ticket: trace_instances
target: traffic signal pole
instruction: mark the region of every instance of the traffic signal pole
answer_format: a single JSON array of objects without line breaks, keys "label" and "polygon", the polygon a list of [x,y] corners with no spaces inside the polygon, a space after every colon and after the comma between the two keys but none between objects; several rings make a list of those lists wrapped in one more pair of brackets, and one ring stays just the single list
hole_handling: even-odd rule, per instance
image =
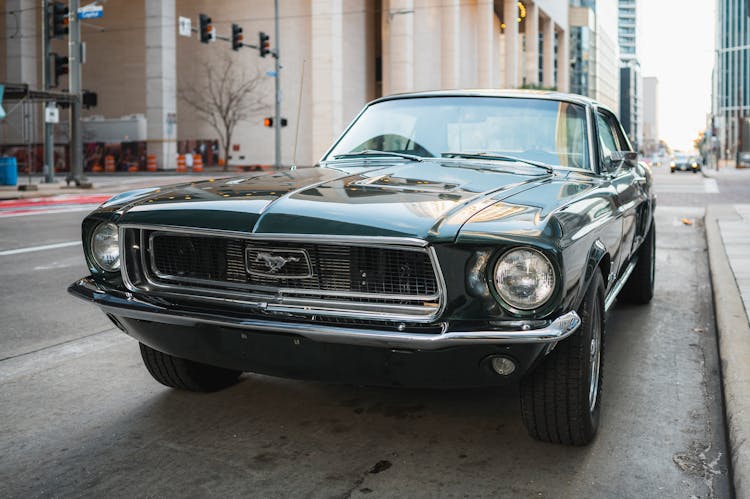
[{"label": "traffic signal pole", "polygon": [[278,170],[281,168],[281,124],[280,107],[281,101],[280,80],[280,76],[279,27],[279,0],[274,0],[275,16],[275,52],[274,56],[275,62],[275,118],[274,122],[275,140],[275,169]]},{"label": "traffic signal pole", "polygon": [[[42,72],[43,90],[48,91],[51,85],[50,56],[50,16],[48,0],[41,0],[43,21],[42,40]],[[45,118],[44,123],[44,181],[47,183],[55,183],[54,170],[54,125],[51,123],[47,123]],[[43,115],[47,112],[42,109]]]},{"label": "traffic signal pole", "polygon": [[70,173],[66,180],[75,182],[76,185],[81,185],[85,179],[83,175],[83,150],[81,128],[81,62],[82,53],[80,35],[80,22],[78,18],[79,0],[69,0],[69,7],[69,64],[69,93],[75,97],[70,107]]}]

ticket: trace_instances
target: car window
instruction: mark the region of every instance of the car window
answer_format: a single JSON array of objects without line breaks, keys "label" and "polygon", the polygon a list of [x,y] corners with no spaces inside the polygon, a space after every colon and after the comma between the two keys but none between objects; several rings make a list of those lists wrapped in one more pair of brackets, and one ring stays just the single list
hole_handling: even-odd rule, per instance
[{"label": "car window", "polygon": [[365,150],[412,154],[425,157],[440,157],[447,153],[466,153],[511,156],[547,164],[588,169],[590,164],[588,154],[586,108],[577,104],[547,99],[521,98],[447,96],[424,98],[403,98],[373,103],[363,112],[334,146],[324,161],[336,156]]},{"label": "car window", "polygon": [[600,163],[603,169],[614,150],[617,151],[618,147],[616,139],[607,117],[600,112],[597,112],[596,119],[601,154],[600,155]]}]

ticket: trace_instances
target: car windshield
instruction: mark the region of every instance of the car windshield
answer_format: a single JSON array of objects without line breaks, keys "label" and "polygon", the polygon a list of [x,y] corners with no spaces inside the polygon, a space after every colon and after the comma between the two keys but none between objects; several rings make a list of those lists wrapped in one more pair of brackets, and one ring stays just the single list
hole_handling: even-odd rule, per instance
[{"label": "car windshield", "polygon": [[352,158],[357,151],[367,151],[367,157],[376,157],[375,151],[379,151],[425,157],[460,157],[457,153],[502,157],[512,157],[546,164],[589,169],[586,127],[586,112],[584,106],[552,100],[528,98],[474,97],[424,97],[388,100],[369,106],[335,145],[324,160]]}]

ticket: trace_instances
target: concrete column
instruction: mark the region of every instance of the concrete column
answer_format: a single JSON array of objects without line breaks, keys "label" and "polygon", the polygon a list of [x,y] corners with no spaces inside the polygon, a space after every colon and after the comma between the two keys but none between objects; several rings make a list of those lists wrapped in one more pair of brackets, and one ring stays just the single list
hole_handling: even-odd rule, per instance
[{"label": "concrete column", "polygon": [[344,51],[343,22],[344,0],[317,0],[311,3],[312,25],[312,60],[309,66],[312,77],[312,93],[314,97],[312,103],[312,145],[314,160],[318,160],[335,138],[343,129],[343,90],[344,80],[343,65]]},{"label": "concrete column", "polygon": [[557,32],[558,47],[557,58],[557,64],[558,70],[557,74],[558,78],[557,87],[560,92],[569,92],[569,65],[569,48],[568,44],[569,32],[567,29],[562,29]]},{"label": "concrete column", "polygon": [[535,85],[539,83],[539,23],[538,8],[536,4],[532,3],[527,3],[526,8],[525,28],[526,44],[526,82]]},{"label": "concrete column", "polygon": [[37,74],[41,49],[37,43],[37,14],[41,3],[36,0],[6,0],[5,7],[5,32],[4,36],[6,48],[6,82],[11,83],[23,83],[28,84],[33,88],[39,88]]},{"label": "concrete column", "polygon": [[156,155],[158,168],[167,170],[176,168],[176,150],[177,127],[175,118],[177,109],[176,102],[176,31],[175,0],[163,0],[158,2],[144,0],[146,21],[145,37],[146,87],[147,153]]},{"label": "concrete column", "polygon": [[414,89],[414,4],[414,0],[391,0],[389,12],[390,24],[390,41],[389,45],[390,55],[390,93],[410,92]]},{"label": "concrete column", "polygon": [[441,47],[442,63],[441,84],[443,89],[454,89],[459,87],[459,59],[460,41],[459,37],[460,9],[460,0],[446,0],[442,7],[442,40]]},{"label": "concrete column", "polygon": [[504,32],[506,67],[505,75],[506,77],[505,86],[508,88],[516,88],[520,86],[519,57],[519,25],[517,21],[519,15],[518,10],[517,0],[504,0],[503,7],[503,15],[505,26]]},{"label": "concrete column", "polygon": [[479,0],[476,7],[477,53],[477,79],[478,87],[483,88],[492,88],[493,54],[493,20],[495,16],[493,4],[493,0]]},{"label": "concrete column", "polygon": [[543,32],[543,86],[548,87],[552,87],[555,85],[554,78],[554,66],[555,62],[554,49],[554,42],[555,36],[554,29],[554,25],[551,19],[547,18],[541,25]]}]

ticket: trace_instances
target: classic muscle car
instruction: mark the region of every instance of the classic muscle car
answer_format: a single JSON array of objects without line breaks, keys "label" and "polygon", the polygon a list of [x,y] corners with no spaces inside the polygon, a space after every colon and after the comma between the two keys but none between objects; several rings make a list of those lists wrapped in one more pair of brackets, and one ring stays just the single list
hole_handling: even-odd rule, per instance
[{"label": "classic muscle car", "polygon": [[243,372],[357,384],[444,387],[488,386],[520,382],[522,418],[532,437],[551,442],[583,446],[594,437],[599,423],[606,312],[616,299],[644,305],[652,299],[654,276],[654,198],[650,169],[638,159],[613,112],[593,101],[571,94],[511,91],[444,91],[388,96],[369,103],[315,167],[133,191],[117,195],[85,218],[82,229],[85,255],[91,274],[72,284],[68,291],[99,306],[117,327],[139,341],[143,362],[156,381],[176,389],[215,391],[235,383]]}]

